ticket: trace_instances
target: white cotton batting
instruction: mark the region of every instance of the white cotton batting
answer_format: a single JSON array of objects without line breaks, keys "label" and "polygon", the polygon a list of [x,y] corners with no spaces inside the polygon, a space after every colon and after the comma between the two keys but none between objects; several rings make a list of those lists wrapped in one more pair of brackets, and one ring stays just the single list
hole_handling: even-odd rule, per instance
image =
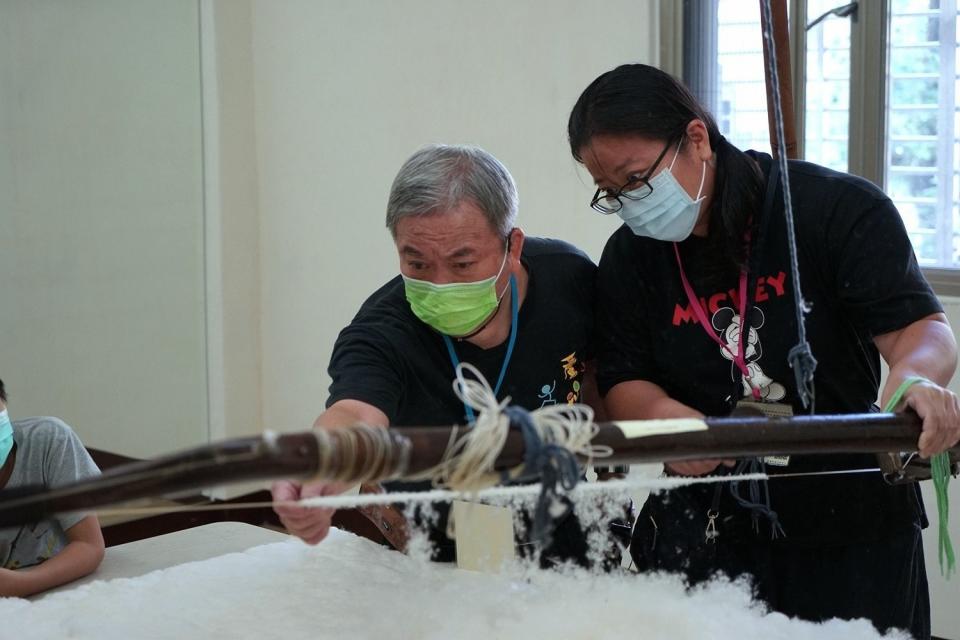
[{"label": "white cotton batting", "polygon": [[[293,540],[156,571],[137,578],[95,582],[37,600],[0,599],[0,638],[170,639],[200,638],[303,639],[450,639],[475,640],[549,638],[638,638],[686,640],[759,638],[801,640],[867,640],[881,637],[867,621],[832,621],[820,624],[789,619],[753,603],[745,585],[718,581],[688,593],[676,576],[602,575],[534,571],[492,575],[466,572],[405,556],[336,529],[316,548]],[[891,633],[887,638],[907,637]]]}]

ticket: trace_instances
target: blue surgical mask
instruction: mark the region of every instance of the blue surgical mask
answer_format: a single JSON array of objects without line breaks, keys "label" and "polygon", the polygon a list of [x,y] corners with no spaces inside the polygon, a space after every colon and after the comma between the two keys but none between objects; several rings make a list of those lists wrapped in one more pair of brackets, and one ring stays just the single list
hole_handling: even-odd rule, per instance
[{"label": "blue surgical mask", "polygon": [[706,175],[706,164],[704,160],[701,180],[696,199],[692,199],[672,174],[672,169],[679,154],[679,145],[670,166],[659,173],[648,182],[653,191],[646,197],[640,200],[622,199],[622,207],[617,213],[634,234],[659,240],[676,242],[684,240],[690,235],[699,217],[701,204],[704,199],[701,195]]},{"label": "blue surgical mask", "polygon": [[0,411],[0,467],[5,463],[14,444],[13,435],[13,428],[7,410]]}]

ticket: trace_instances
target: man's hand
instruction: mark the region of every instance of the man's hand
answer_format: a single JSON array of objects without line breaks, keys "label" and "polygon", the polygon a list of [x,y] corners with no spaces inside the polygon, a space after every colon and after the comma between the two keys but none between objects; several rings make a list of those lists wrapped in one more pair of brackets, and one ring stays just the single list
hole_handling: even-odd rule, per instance
[{"label": "man's hand", "polygon": [[927,458],[957,445],[960,440],[960,400],[950,391],[931,382],[918,382],[909,387],[903,397],[904,406],[909,407],[918,414],[923,421],[921,435],[918,442],[918,449],[921,456]]},{"label": "man's hand", "polygon": [[[276,504],[274,509],[283,524],[290,533],[298,537],[308,544],[315,545],[322,541],[328,534],[335,509],[331,508],[308,507],[292,505]],[[306,498],[341,494],[349,486],[342,483],[314,483],[302,484],[290,481],[280,481],[273,483],[271,490],[273,502],[291,502]]]},{"label": "man's hand", "polygon": [[899,330],[874,337],[874,343],[889,366],[889,373],[881,398],[881,406],[885,407],[904,380],[914,376],[925,378],[926,382],[915,383],[904,392],[901,405],[913,409],[923,421],[922,432],[917,445],[920,456],[927,458],[956,445],[960,437],[960,408],[957,397],[945,388],[954,374],[957,363],[957,344],[952,330],[944,313],[937,313],[914,322]]},{"label": "man's hand", "polygon": [[[318,508],[278,504],[273,508],[289,532],[311,545],[317,544],[328,535],[335,508]],[[334,403],[318,417],[314,424],[314,429],[336,428],[359,424],[363,424],[387,427],[389,422],[385,414],[374,406],[357,400],[345,399]],[[274,503],[296,501],[307,498],[341,494],[353,485],[342,483],[312,483],[302,484],[290,481],[281,481],[273,483],[271,490]]]}]

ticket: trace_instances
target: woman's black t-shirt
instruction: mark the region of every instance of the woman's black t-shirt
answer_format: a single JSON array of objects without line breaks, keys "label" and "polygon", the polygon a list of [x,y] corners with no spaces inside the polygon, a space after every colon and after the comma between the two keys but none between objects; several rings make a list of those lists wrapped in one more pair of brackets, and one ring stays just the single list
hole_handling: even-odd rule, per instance
[{"label": "woman's black t-shirt", "polygon": [[[817,364],[815,376],[817,414],[870,412],[877,400],[881,369],[874,338],[943,310],[919,268],[899,213],[886,195],[865,180],[805,162],[791,161],[789,166],[802,296],[808,307],[805,330]],[[625,225],[615,232],[606,245],[598,270],[598,381],[602,395],[622,381],[645,380],[661,386],[670,397],[711,416],[727,415],[738,400],[748,396],[739,371],[698,323],[682,285],[672,243],[635,236]],[[925,521],[917,486],[887,486],[879,472],[770,480],[771,507],[778,513],[788,542],[817,544],[872,539]],[[782,191],[778,187],[771,211],[758,221],[749,257],[747,360],[754,383],[760,385],[764,399],[793,405],[794,414],[804,413],[786,356],[798,339]],[[717,336],[728,343],[737,332],[727,330],[739,323],[738,274],[718,277],[703,258],[708,241],[693,236],[678,244],[685,271]],[[845,469],[877,468],[876,457],[869,455],[793,456],[788,467],[767,467],[768,474]],[[771,156],[750,152],[767,177],[771,167]]]}]

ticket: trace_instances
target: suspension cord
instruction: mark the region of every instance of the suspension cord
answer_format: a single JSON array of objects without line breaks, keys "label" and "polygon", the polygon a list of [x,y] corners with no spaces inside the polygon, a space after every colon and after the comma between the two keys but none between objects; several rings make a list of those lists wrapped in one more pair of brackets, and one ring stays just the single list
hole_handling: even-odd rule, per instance
[{"label": "suspension cord", "polygon": [[764,45],[767,50],[774,112],[776,147],[779,151],[774,161],[779,163],[788,238],[794,301],[798,334],[798,343],[789,351],[788,360],[794,371],[798,395],[803,405],[812,414],[815,410],[815,398],[814,373],[817,363],[806,337],[804,314],[810,310],[807,304],[802,298],[788,168],[785,145],[784,123],[780,92],[779,75],[777,70],[776,47],[773,34],[771,0],[761,0],[761,10],[763,14],[763,31]]}]

